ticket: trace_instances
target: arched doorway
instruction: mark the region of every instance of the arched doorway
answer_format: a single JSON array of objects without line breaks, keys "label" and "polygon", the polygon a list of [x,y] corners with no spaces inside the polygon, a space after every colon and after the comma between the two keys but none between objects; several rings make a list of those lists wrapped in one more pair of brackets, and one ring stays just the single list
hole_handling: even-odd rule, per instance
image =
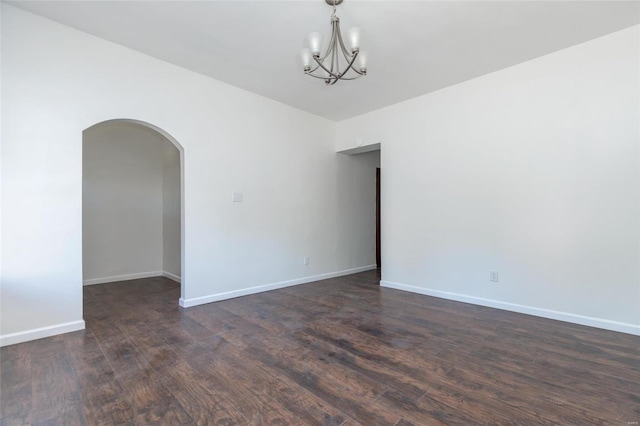
[{"label": "arched doorway", "polygon": [[83,285],[88,285],[158,276],[164,276],[181,283],[181,296],[185,294],[184,264],[184,149],[173,137],[163,130],[149,123],[130,119],[115,119],[97,123],[83,131],[83,166],[82,229]]}]

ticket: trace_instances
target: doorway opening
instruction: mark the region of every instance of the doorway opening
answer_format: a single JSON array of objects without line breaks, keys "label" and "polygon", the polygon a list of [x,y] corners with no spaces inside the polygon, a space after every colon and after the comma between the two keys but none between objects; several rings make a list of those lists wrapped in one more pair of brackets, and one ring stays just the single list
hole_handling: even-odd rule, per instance
[{"label": "doorway opening", "polygon": [[83,131],[82,214],[82,241],[83,285],[88,285],[119,281],[162,276],[181,283],[181,295],[184,295],[184,151],[181,145],[166,132],[148,123],[129,119],[114,119],[95,124]]},{"label": "doorway opening", "polygon": [[379,143],[338,151],[339,163],[338,180],[340,189],[338,202],[347,208],[342,212],[339,231],[349,239],[352,243],[350,247],[352,259],[356,260],[356,265],[366,265],[367,270],[377,270],[378,279],[381,275],[382,260],[381,231],[381,149]]}]

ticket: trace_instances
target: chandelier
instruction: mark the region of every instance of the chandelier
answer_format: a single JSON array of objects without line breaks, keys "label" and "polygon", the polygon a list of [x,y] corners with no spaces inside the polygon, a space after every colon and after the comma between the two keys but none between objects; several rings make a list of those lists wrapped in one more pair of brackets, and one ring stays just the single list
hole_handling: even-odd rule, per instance
[{"label": "chandelier", "polygon": [[334,7],[330,22],[332,30],[328,45],[325,51],[321,53],[322,43],[322,35],[317,32],[310,33],[307,38],[309,47],[302,50],[301,55],[305,74],[325,81],[326,85],[333,85],[339,80],[353,80],[366,75],[366,54],[360,51],[360,29],[356,27],[350,29],[347,34],[347,39],[349,43],[349,48],[347,48],[342,38],[340,27],[340,21],[336,13],[336,7],[344,0],[324,0],[328,4]]}]

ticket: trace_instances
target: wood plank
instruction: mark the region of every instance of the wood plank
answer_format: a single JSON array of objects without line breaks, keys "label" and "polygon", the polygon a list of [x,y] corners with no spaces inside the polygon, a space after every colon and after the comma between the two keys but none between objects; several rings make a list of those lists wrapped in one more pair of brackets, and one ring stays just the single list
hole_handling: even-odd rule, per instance
[{"label": "wood plank", "polygon": [[67,352],[72,360],[82,395],[82,410],[88,424],[125,424],[134,418],[132,405],[123,398],[124,390],[116,378],[115,373],[107,361],[97,342],[91,330],[87,329],[83,332],[71,333],[65,336],[65,343]]},{"label": "wood plank", "polygon": [[249,424],[249,420],[241,413],[241,407],[230,402],[220,391],[217,383],[190,366],[185,360],[181,359],[171,369],[164,381],[166,386],[194,421],[198,425],[214,424],[229,425],[242,425]]},{"label": "wood plank", "polygon": [[65,348],[64,336],[56,336],[48,340],[43,339],[33,342],[31,357],[31,373],[33,396],[32,423],[44,423],[60,417],[66,417],[68,408],[80,406],[81,400],[81,395],[76,376],[71,360],[67,355]]},{"label": "wood plank", "polygon": [[0,348],[0,367],[1,371],[0,384],[0,423],[8,425],[27,425],[32,423],[32,387],[33,383],[31,370],[32,342]]},{"label": "wood plank", "polygon": [[[206,380],[181,357],[158,335],[154,333],[143,323],[129,323],[119,325],[122,331],[132,340],[140,353],[154,370],[158,372],[163,384],[189,415],[198,424],[207,424],[211,422],[217,424],[248,424],[248,420],[236,407],[217,392],[211,382]],[[200,355],[207,354],[218,354],[219,350],[212,352],[200,352]]]},{"label": "wood plank", "polygon": [[[131,405],[133,410],[134,422],[147,424],[163,420],[175,424],[187,424],[193,421],[166,387],[162,380],[163,376],[156,371],[142,355],[136,347],[120,329],[120,337],[111,335],[115,331],[110,327],[105,327],[108,331],[105,338],[100,341],[100,347],[114,372],[117,380],[124,390],[122,398]],[[99,340],[101,335],[96,334]]]}]

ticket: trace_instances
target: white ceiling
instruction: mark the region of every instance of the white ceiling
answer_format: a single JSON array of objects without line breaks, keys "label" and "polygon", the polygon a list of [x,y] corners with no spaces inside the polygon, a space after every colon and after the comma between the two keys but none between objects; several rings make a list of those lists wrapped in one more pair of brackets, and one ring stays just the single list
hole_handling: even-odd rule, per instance
[{"label": "white ceiling", "polygon": [[346,0],[337,9],[344,30],[358,25],[363,31],[362,49],[368,52],[368,76],[354,81],[341,82],[328,87],[320,80],[304,76],[298,58],[307,34],[312,31],[328,34],[331,9],[323,0],[280,1],[8,1],[13,5],[61,23],[261,95],[333,120],[341,120],[408,99],[580,43],[640,23],[640,1],[366,1]]}]

